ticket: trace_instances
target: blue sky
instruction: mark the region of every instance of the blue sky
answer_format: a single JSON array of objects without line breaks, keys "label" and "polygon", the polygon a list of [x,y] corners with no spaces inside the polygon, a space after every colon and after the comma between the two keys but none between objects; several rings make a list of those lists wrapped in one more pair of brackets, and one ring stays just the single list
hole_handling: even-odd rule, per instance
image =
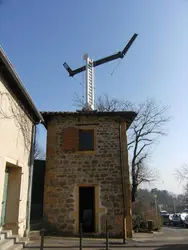
[{"label": "blue sky", "polygon": [[[84,74],[77,75],[74,79],[69,77],[62,64],[66,61],[73,69],[83,65],[83,54],[88,51],[90,58],[97,59],[121,50],[135,32],[139,34],[135,42],[112,76],[111,73],[118,63],[112,62],[96,68],[95,73],[96,96],[106,92],[111,97],[127,100],[137,103],[148,98],[155,98],[160,104],[172,106],[169,113],[173,118],[168,126],[169,136],[161,139],[161,142],[154,151],[150,166],[160,170],[161,180],[156,185],[160,188],[164,188],[177,193],[181,192],[181,188],[173,174],[175,169],[188,162],[188,120],[187,116],[188,104],[188,21],[188,0],[159,0],[155,1],[147,0],[98,0],[92,1],[82,0],[78,1],[74,0],[34,0],[30,1],[20,0],[0,0],[0,43],[11,61],[27,89],[31,95],[39,110],[75,110],[76,108],[73,104],[73,96],[75,92],[81,96],[84,88],[78,83],[84,79]],[[41,145],[45,145],[45,132],[42,128],[39,137]]]}]

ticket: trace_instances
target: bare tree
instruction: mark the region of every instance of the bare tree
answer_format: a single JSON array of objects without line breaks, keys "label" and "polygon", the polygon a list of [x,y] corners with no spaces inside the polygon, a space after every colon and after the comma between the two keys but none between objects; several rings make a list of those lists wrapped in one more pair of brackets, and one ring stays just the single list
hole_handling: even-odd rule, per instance
[{"label": "bare tree", "polygon": [[188,165],[183,165],[181,168],[176,170],[175,174],[181,182],[184,181],[188,182]]},{"label": "bare tree", "polygon": [[[102,112],[117,111],[134,111],[138,114],[128,131],[128,146],[130,162],[132,185],[132,201],[134,202],[136,198],[137,194],[137,190],[139,185],[144,182],[151,182],[157,180],[159,176],[155,170],[151,169],[146,165],[146,161],[151,153],[152,145],[157,142],[160,137],[166,134],[164,129],[166,124],[170,119],[166,113],[169,107],[161,107],[153,100],[148,99],[140,104],[136,107],[130,102],[126,101],[122,101],[114,98],[110,99],[106,93],[98,98],[95,105],[97,110]],[[75,95],[74,101],[81,107],[85,104]]]},{"label": "bare tree", "polygon": [[[16,101],[9,93],[0,91],[0,120],[13,120],[16,126],[23,136],[25,149],[29,151],[30,149],[32,128],[31,123],[24,110],[20,104],[16,102]],[[37,143],[35,144],[34,155],[34,159],[45,159],[45,153],[42,147]],[[38,132],[39,134],[38,128],[36,132],[38,136]]]},{"label": "bare tree", "polygon": [[[164,128],[166,124],[170,119],[166,113],[169,107],[161,107],[153,100],[148,99],[143,102],[135,109],[137,116],[131,126],[128,132],[128,145],[129,155],[131,156],[131,160],[132,182],[132,201],[135,201],[137,194],[138,185],[140,184],[138,180],[139,172],[143,172],[142,163],[147,159],[149,154],[151,154],[152,147],[154,143],[158,142],[160,137],[166,135]],[[142,182],[150,182],[155,180],[153,173],[150,177],[149,172],[151,171],[147,170],[147,175],[145,175]]]},{"label": "bare tree", "polygon": [[[107,94],[102,94],[104,95],[99,96],[96,102],[95,103],[96,110],[100,111],[101,112],[108,112],[128,110],[133,110],[133,108],[132,103],[131,103],[127,101],[122,101],[115,98],[110,99]],[[74,93],[73,99],[74,105],[82,109],[87,108],[83,98],[82,98],[76,93]]]},{"label": "bare tree", "polygon": [[34,151],[34,159],[37,160],[44,160],[46,155],[45,156],[45,152],[42,147],[39,143],[38,141],[39,135],[39,129],[37,125],[36,130],[36,139]]},{"label": "bare tree", "polygon": [[80,97],[77,93],[74,93],[73,97],[73,101],[74,105],[75,106],[82,109],[84,108],[86,104],[85,105],[84,98]]},{"label": "bare tree", "polygon": [[178,179],[180,182],[181,183],[183,183],[183,188],[184,186],[185,193],[188,193],[188,165],[184,164],[186,165],[183,165],[179,170],[178,168],[175,172],[175,175]]},{"label": "bare tree", "polygon": [[26,150],[28,151],[30,150],[31,138],[32,128],[31,123],[23,108],[9,93],[0,91],[0,121],[1,119],[8,120],[13,120],[15,124],[15,125],[21,133],[23,137],[24,145]]},{"label": "bare tree", "polygon": [[150,183],[158,180],[159,178],[159,173],[154,169],[149,168],[149,167],[143,159],[142,161],[138,162],[137,167],[135,169],[135,174],[138,185],[137,187],[142,183]]},{"label": "bare tree", "polygon": [[37,143],[35,144],[34,155],[34,159],[37,160],[44,160],[45,158],[45,153],[42,147]]},{"label": "bare tree", "polygon": [[110,99],[107,94],[106,94],[99,96],[99,98],[97,100],[95,105],[97,110],[101,112],[108,112],[119,111],[134,110],[133,104],[128,101],[125,101],[119,100],[115,98]]}]

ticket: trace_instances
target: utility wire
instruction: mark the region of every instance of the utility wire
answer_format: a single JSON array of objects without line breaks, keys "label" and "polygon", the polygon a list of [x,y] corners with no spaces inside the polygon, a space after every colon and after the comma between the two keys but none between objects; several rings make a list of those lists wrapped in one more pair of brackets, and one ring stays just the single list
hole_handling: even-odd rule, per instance
[{"label": "utility wire", "polygon": [[83,102],[84,104],[84,83],[80,81],[79,81],[74,77],[71,78],[77,83],[82,86],[83,90],[83,96],[82,94]]},{"label": "utility wire", "polygon": [[84,86],[84,83],[80,81],[79,81],[74,77],[72,77],[72,79],[82,86]]},{"label": "utility wire", "polygon": [[113,71],[111,73],[111,77],[113,75],[120,64],[121,63],[121,59],[119,59],[119,60]]}]

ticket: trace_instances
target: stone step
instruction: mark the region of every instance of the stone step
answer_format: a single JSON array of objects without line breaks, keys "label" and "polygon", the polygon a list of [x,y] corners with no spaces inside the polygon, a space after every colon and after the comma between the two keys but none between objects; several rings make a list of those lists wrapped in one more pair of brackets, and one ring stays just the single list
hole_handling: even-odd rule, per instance
[{"label": "stone step", "polygon": [[14,244],[16,245],[20,244],[18,245],[22,245],[22,249],[24,246],[25,248],[26,242],[23,238],[21,239],[17,236],[19,235],[13,235],[8,238],[9,239],[13,239],[14,240]]},{"label": "stone step", "polygon": [[9,239],[13,239],[15,243],[18,242],[19,242],[19,238],[18,235],[12,235],[6,238]]},{"label": "stone step", "polygon": [[0,241],[0,249],[2,250],[6,250],[12,246],[14,245],[14,240],[12,239],[2,239],[4,240]]},{"label": "stone step", "polygon": [[39,240],[40,238],[40,231],[36,231],[38,230],[34,231],[30,231],[29,236],[29,240]]},{"label": "stone step", "polygon": [[14,245],[8,248],[7,250],[22,250],[24,248],[23,245],[24,244],[14,244]]},{"label": "stone step", "polygon": [[5,234],[1,233],[0,234],[0,240],[6,239],[5,238]]},{"label": "stone step", "polygon": [[26,246],[29,240],[29,238],[27,237],[20,237],[18,243],[23,244],[25,246]]},{"label": "stone step", "polygon": [[[0,234],[0,240],[1,238],[0,245],[0,250],[19,250],[23,249],[26,245],[26,243],[23,237],[21,241],[20,240],[18,236],[19,235],[13,235],[11,230],[3,230]],[[8,245],[8,249],[7,247]]]},{"label": "stone step", "polygon": [[4,234],[6,239],[7,238],[8,238],[12,236],[12,230],[4,230],[0,232],[2,233],[0,234]]}]

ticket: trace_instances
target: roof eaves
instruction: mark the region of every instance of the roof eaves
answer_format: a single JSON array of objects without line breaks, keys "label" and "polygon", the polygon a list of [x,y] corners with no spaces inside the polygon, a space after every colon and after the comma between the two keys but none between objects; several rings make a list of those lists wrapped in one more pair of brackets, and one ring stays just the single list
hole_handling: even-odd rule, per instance
[{"label": "roof eaves", "polygon": [[38,122],[40,122],[44,123],[44,120],[41,114],[36,107],[30,95],[27,91],[19,77],[9,60],[2,48],[1,46],[0,49],[0,57],[11,75],[14,79],[16,83],[18,88],[19,88],[21,92],[28,102],[32,109],[38,119]]},{"label": "roof eaves", "polygon": [[118,116],[124,119],[125,119],[128,124],[128,128],[129,127],[137,115],[137,113],[133,111],[125,111],[107,112],[102,112],[92,111],[76,112],[72,112],[64,111],[66,112],[58,111],[41,111],[41,113],[43,116],[45,121],[47,122],[50,117],[55,116],[65,116],[63,117],[70,116],[115,116],[113,117]]}]

